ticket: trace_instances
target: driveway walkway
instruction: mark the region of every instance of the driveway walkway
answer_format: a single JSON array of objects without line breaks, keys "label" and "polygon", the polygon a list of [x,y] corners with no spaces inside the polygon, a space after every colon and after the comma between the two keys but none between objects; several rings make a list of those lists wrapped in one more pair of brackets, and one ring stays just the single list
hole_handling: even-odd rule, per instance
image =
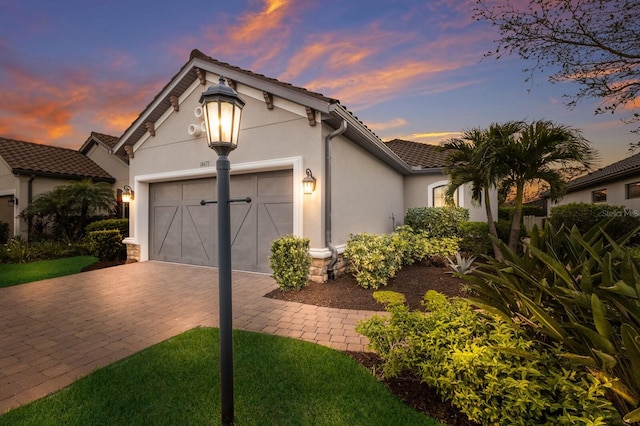
[{"label": "driveway walkway", "polygon": [[[0,413],[47,395],[104,366],[197,326],[218,326],[218,302],[217,269],[212,268],[154,262],[141,262],[0,289]],[[341,350],[365,351],[367,339],[354,332],[356,322],[369,316],[372,312],[335,309],[269,299],[261,296],[278,287],[269,275],[233,272],[233,289],[234,328],[256,331],[306,340]]]}]

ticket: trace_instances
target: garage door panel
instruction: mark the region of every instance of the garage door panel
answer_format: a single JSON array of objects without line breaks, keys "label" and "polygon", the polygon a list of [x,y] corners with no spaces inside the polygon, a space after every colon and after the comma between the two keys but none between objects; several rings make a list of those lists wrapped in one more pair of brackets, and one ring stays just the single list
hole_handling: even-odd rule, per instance
[{"label": "garage door panel", "polygon": [[153,253],[157,254],[159,259],[166,260],[167,257],[171,258],[180,255],[180,247],[177,243],[180,235],[180,227],[179,220],[176,220],[178,210],[178,206],[158,206],[153,208],[154,222],[152,246]]},{"label": "garage door panel", "polygon": [[183,262],[191,264],[208,265],[212,263],[213,256],[212,255],[213,246],[211,243],[211,237],[212,225],[210,209],[206,206],[196,205],[189,205],[183,208],[182,229],[182,251],[181,255]]},{"label": "garage door panel", "polygon": [[[184,263],[217,266],[218,262],[217,239],[217,203],[201,207],[199,203],[201,199],[213,200],[217,198],[216,182],[214,178],[152,184],[150,191],[152,195],[150,212],[152,248],[150,258]],[[268,262],[271,242],[282,235],[290,234],[293,230],[293,175],[291,170],[230,176],[230,198],[251,197],[252,203],[234,203],[230,204],[232,251],[232,268],[251,271],[270,272]]]}]

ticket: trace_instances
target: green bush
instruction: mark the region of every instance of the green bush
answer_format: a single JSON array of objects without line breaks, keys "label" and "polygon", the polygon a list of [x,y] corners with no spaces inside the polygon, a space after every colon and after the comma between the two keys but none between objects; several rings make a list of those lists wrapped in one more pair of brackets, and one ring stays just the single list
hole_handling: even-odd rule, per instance
[{"label": "green bush", "polygon": [[396,262],[400,262],[402,266],[410,265],[420,261],[425,258],[428,254],[429,245],[428,240],[428,233],[421,231],[417,232],[407,225],[397,227],[395,232],[392,234],[391,243],[396,254],[399,258]]},{"label": "green bush", "polygon": [[375,289],[387,284],[388,279],[394,276],[397,271],[401,266],[401,257],[396,253],[392,244],[392,237],[389,235],[380,235],[368,233],[351,234],[348,242],[347,242],[344,255],[349,261],[349,271],[353,273],[358,284],[364,288],[371,288]]},{"label": "green bush", "polygon": [[9,236],[9,224],[5,222],[0,221],[0,244],[5,244],[8,242]]},{"label": "green bush", "polygon": [[460,250],[466,252],[470,253],[475,256],[484,254],[488,254],[492,252],[492,246],[489,234],[488,224],[485,222],[471,222],[467,221],[461,223],[458,228],[460,240],[459,242]]},{"label": "green bush", "polygon": [[68,242],[47,240],[43,240],[31,244],[31,247],[34,254],[34,258],[45,260],[76,256],[85,254],[81,246],[78,244]]},{"label": "green bush", "polygon": [[87,234],[90,232],[100,230],[118,230],[124,239],[129,236],[129,220],[125,218],[120,219],[109,219],[99,220],[91,223],[84,229]]},{"label": "green bush", "polygon": [[469,214],[468,209],[457,207],[421,207],[419,208],[409,208],[405,217],[405,224],[409,226],[417,232],[424,231],[428,233],[430,237],[452,237],[458,235],[458,227],[460,223],[469,220]]},{"label": "green bush", "polygon": [[1,252],[0,256],[5,262],[12,263],[26,263],[33,260],[34,254],[32,248],[22,236],[17,236],[10,239],[7,243],[3,245],[0,251]]},{"label": "green bush", "polygon": [[475,274],[461,277],[470,282],[469,287],[479,296],[471,302],[510,323],[520,323],[531,339],[548,346],[563,345],[567,358],[582,364],[599,377],[610,382],[614,403],[620,412],[627,415],[630,421],[640,421],[640,296],[640,261],[624,246],[636,229],[616,240],[604,233],[600,223],[583,235],[575,225],[571,230],[563,227],[557,231],[548,220],[542,232],[533,232],[522,256],[513,252],[504,244],[498,244],[505,261],[489,258],[479,267]]},{"label": "green bush", "polygon": [[[549,219],[554,227],[558,230],[563,224],[566,228],[571,229],[575,225],[582,234],[597,225],[603,226],[606,222],[605,230],[607,234],[615,239],[619,238],[640,225],[640,216],[636,211],[620,206],[615,206],[604,204],[577,203],[576,202],[551,208],[551,215]],[[638,236],[632,238],[631,242],[638,242]]]},{"label": "green bush", "polygon": [[466,301],[458,299],[450,301],[443,295],[430,290],[423,301],[427,312],[410,311],[401,299],[386,295],[377,299],[386,302],[390,316],[375,316],[357,325],[357,331],[369,338],[371,348],[383,359],[383,372],[388,378],[404,373],[416,374],[422,381],[436,389],[440,395],[462,411],[473,421],[483,424],[510,425],[567,425],[582,424],[601,425],[620,424],[620,417],[605,394],[610,383],[602,381],[564,357],[560,347],[549,347],[529,340],[517,327],[480,315]]},{"label": "green bush", "polygon": [[271,245],[271,255],[269,258],[269,263],[273,272],[272,276],[276,281],[279,287],[282,291],[299,290],[307,285],[310,271],[311,261],[311,257],[309,254],[309,246],[310,242],[309,238],[301,238],[291,235],[287,235],[274,240]]},{"label": "green bush", "polygon": [[89,232],[86,237],[86,244],[89,254],[97,258],[102,261],[111,261],[120,260],[126,258],[126,247],[122,242],[122,236],[119,230],[114,229],[112,230],[101,230]]}]

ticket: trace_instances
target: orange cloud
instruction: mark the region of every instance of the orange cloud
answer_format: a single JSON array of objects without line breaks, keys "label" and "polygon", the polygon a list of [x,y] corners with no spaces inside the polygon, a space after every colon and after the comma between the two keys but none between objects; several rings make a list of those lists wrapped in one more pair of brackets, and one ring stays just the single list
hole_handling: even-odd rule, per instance
[{"label": "orange cloud", "polygon": [[381,131],[390,129],[404,126],[407,124],[407,120],[403,118],[396,118],[386,122],[367,122],[367,127],[374,131]]}]

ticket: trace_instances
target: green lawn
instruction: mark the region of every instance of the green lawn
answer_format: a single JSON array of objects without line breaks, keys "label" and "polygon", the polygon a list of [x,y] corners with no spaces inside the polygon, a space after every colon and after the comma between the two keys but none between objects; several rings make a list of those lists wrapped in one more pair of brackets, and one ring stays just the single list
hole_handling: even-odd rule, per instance
[{"label": "green lawn", "polygon": [[51,278],[63,276],[77,273],[87,266],[97,262],[98,258],[90,256],[76,256],[76,257],[39,261],[29,263],[17,264],[0,264],[0,288]]},{"label": "green lawn", "polygon": [[[218,329],[198,328],[147,349],[119,362],[97,371],[54,394],[0,416],[0,425],[197,425],[214,425],[220,422],[219,386]],[[361,365],[340,352],[307,342],[282,337],[236,330],[234,336],[235,415],[237,425],[438,425],[437,421],[411,409],[397,399]]]}]

